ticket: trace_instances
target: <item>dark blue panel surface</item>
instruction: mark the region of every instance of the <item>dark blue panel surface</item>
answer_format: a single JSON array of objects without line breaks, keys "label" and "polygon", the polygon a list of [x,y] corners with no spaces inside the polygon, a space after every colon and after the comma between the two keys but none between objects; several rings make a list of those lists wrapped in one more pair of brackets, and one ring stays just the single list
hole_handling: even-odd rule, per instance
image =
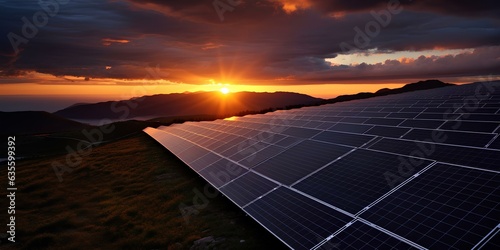
[{"label": "dark blue panel surface", "polygon": [[220,189],[223,193],[240,206],[243,206],[270,191],[274,188],[278,186],[278,184],[272,182],[252,172],[249,172],[231,182],[224,186]]},{"label": "dark blue panel surface", "polygon": [[243,168],[232,162],[225,159],[221,159],[215,163],[201,170],[199,173],[206,179],[215,187],[218,188],[234,179],[248,171]]},{"label": "dark blue panel surface", "polygon": [[485,132],[490,133],[494,131],[498,127],[499,123],[495,122],[480,122],[466,121],[458,120],[456,121],[448,121],[443,124],[444,125],[440,127],[440,129],[449,130],[470,131],[481,132]]},{"label": "dark blue panel surface", "polygon": [[343,133],[339,132],[325,131],[312,138],[316,140],[333,143],[346,145],[350,146],[359,147],[363,145],[375,137],[373,136],[355,134]]},{"label": "dark blue panel surface", "polygon": [[453,248],[470,249],[499,224],[500,218],[500,177],[496,174],[489,172],[441,164],[437,164],[365,212],[361,216],[367,220],[406,238],[429,249],[448,249]]},{"label": "dark blue panel surface", "polygon": [[456,164],[498,171],[500,170],[500,165],[497,163],[500,162],[500,155],[499,151],[485,149],[471,148],[459,146],[443,145],[430,143],[400,140],[394,139],[384,138],[373,145],[369,148],[406,155],[428,158],[443,162]]},{"label": "dark blue panel surface", "polygon": [[285,188],[280,188],[267,195],[244,208],[246,212],[291,247],[297,249],[310,249],[319,243],[349,222],[352,218],[334,210],[311,199]]},{"label": "dark blue panel surface", "polygon": [[337,145],[307,140],[296,145],[284,152],[255,167],[254,170],[279,182],[284,184],[289,185],[318,169],[351,150],[351,148]]},{"label": "dark blue panel surface", "polygon": [[390,154],[371,151],[370,150],[358,149],[293,186],[298,189],[328,203],[345,210],[353,214],[357,213],[412,175],[416,173],[431,163],[431,161],[419,160]]},{"label": "dark blue panel surface", "polygon": [[319,249],[326,250],[338,249],[347,250],[372,249],[418,249],[402,241],[376,229],[361,222],[357,221],[345,229],[333,238],[327,242]]},{"label": "dark blue panel surface", "polygon": [[433,136],[439,135],[440,138],[443,138],[441,143],[459,145],[479,147],[484,147],[494,136],[494,134],[470,133],[465,132],[447,131],[438,130],[418,129],[414,129],[401,138],[422,141],[432,141]]},{"label": "dark blue panel surface", "polygon": [[364,133],[367,134],[380,136],[387,137],[391,137],[398,138],[406,133],[411,129],[409,128],[398,127],[380,126],[374,126],[374,127]]}]

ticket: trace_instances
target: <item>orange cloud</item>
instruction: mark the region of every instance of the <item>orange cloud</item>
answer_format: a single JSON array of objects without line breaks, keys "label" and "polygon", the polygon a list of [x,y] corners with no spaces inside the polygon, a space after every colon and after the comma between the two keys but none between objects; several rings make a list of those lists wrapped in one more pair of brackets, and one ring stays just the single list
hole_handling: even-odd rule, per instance
[{"label": "orange cloud", "polygon": [[311,5],[311,3],[307,0],[278,0],[282,6],[282,8],[285,12],[289,14],[294,12],[298,10],[299,9],[305,9],[310,7]]},{"label": "orange cloud", "polygon": [[331,17],[335,19],[341,19],[346,16],[347,12],[343,11],[338,11],[340,12],[333,12],[330,14],[328,15]]},{"label": "orange cloud", "polygon": [[415,59],[413,58],[401,57],[403,58],[398,59],[399,62],[403,64],[409,64],[415,62]]},{"label": "orange cloud", "polygon": [[102,40],[102,44],[105,46],[109,46],[113,44],[113,43],[126,44],[130,42],[129,40],[121,39],[115,39],[107,38],[103,38]]},{"label": "orange cloud", "polygon": [[219,48],[225,46],[221,44],[218,44],[210,42],[205,44],[204,44],[202,48],[202,50],[207,50]]}]

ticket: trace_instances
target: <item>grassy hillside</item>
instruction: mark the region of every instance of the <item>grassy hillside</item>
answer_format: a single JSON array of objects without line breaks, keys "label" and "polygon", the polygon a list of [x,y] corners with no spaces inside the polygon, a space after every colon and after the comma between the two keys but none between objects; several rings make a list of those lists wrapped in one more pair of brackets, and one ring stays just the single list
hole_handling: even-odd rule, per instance
[{"label": "grassy hillside", "polygon": [[[209,200],[208,207],[199,210],[198,214],[190,216],[189,223],[185,222],[179,209],[180,204],[193,205],[194,190],[203,191],[207,184],[191,170],[166,150],[146,135],[142,133],[94,148],[91,153],[83,158],[82,164],[75,168],[73,172],[64,174],[62,183],[58,180],[51,166],[54,161],[64,162],[65,155],[34,160],[19,161],[16,168],[17,201],[17,244],[1,248],[6,249],[134,249],[188,249],[193,246],[194,241],[210,235],[217,239],[216,249],[243,249],[284,248],[283,244],[247,216],[228,200],[220,195]],[[5,166],[0,169],[0,176],[7,176]],[[1,199],[0,207],[8,207],[6,199]],[[7,213],[0,213],[1,221],[7,221]],[[0,195],[6,197],[5,181]]]}]

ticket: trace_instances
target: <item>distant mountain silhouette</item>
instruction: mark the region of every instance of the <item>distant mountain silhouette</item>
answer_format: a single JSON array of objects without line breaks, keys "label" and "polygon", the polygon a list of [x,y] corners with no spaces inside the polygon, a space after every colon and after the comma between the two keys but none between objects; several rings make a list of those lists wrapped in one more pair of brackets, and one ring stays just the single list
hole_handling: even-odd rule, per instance
[{"label": "distant mountain silhouette", "polygon": [[359,93],[351,95],[342,95],[335,98],[329,99],[322,102],[320,104],[334,103],[339,102],[354,100],[369,98],[379,96],[389,95],[394,94],[398,94],[402,93],[428,89],[439,88],[449,86],[453,86],[454,84],[447,83],[437,80],[427,80],[421,81],[415,83],[411,83],[407,84],[400,88],[393,89],[385,88],[379,90],[374,93],[367,92]]},{"label": "distant mountain silhouette", "polygon": [[[193,120],[211,120],[226,117],[230,115],[241,115],[253,113],[266,112],[281,108],[287,109],[368,98],[373,97],[441,87],[454,85],[436,80],[428,80],[409,84],[397,89],[382,89],[374,93],[360,93],[352,95],[345,95],[326,100],[312,97],[307,95],[286,92],[268,93],[241,92],[227,95],[211,92],[205,92],[174,94],[166,94],[133,98],[127,101],[113,101],[91,104],[76,104],[52,114],[47,112],[39,111],[7,112],[0,112],[0,134],[13,135],[37,134],[80,130],[91,126],[67,119],[132,119],[136,117],[150,117],[159,118],[148,121],[131,121],[114,124],[124,132],[122,134],[130,133],[136,127],[140,129],[149,126],[162,125]],[[122,116],[127,113],[127,118]]]},{"label": "distant mountain silhouette", "polygon": [[27,134],[36,134],[57,132],[70,131],[77,129],[82,129],[88,127],[88,125],[66,119],[50,113],[42,111],[23,111],[21,112],[0,112],[0,120],[2,121],[0,124],[0,134],[8,134],[12,135]]},{"label": "distant mountain silhouette", "polygon": [[99,103],[74,105],[56,112],[54,114],[71,119],[130,119],[140,117],[161,117],[178,116],[201,115],[232,115],[248,111],[258,111],[271,108],[283,108],[293,105],[309,105],[317,103],[324,100],[306,95],[286,92],[266,93],[245,92],[231,93],[227,95],[223,95],[217,92],[199,92],[193,93],[164,94],[134,98],[128,100],[103,102]]}]

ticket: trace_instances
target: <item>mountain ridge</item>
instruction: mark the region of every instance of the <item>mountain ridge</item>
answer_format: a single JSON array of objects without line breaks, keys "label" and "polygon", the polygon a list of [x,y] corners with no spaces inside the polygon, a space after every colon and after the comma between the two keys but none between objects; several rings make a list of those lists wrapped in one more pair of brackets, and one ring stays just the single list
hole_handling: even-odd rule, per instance
[{"label": "mountain ridge", "polygon": [[[182,93],[166,94],[172,98],[167,110],[175,110],[170,115],[154,114],[144,115],[158,118],[142,122],[144,126],[158,123],[162,125],[191,120],[210,120],[237,115],[241,116],[246,114],[263,113],[279,109],[289,109],[347,101],[427,89],[455,85],[435,80],[428,80],[408,84],[398,89],[382,89],[374,93],[364,92],[351,95],[344,95],[329,99],[314,98],[303,94],[287,92],[264,93],[246,92],[233,93],[226,96],[220,93],[208,92]],[[110,119],[115,118],[121,113],[117,112],[113,113],[114,117],[105,117],[112,111],[110,107],[113,103],[122,103],[118,108],[125,108],[141,102],[141,100],[148,99],[153,100],[145,104],[142,109],[153,110],[166,105],[161,100],[165,94],[138,97],[127,100],[102,102],[91,104],[75,104],[54,113],[39,111],[0,112],[0,120],[9,122],[0,123],[0,134],[38,134],[76,130],[92,127],[86,124],[71,120],[71,116],[65,117],[60,113],[65,110],[73,111],[91,106],[94,108],[84,111],[88,114],[97,111],[107,111],[99,113],[100,117],[90,119]],[[200,95],[198,99],[209,98],[216,100],[219,105],[236,105],[234,109],[222,114],[216,112],[218,107],[212,104],[210,109],[205,109],[206,103],[199,103],[173,102],[182,98],[186,95]],[[248,101],[260,103],[258,105],[238,105],[239,98],[245,95],[260,95],[266,97],[262,99],[247,97]],[[188,106],[192,113],[186,113],[182,106]],[[122,120],[133,120],[135,116],[130,116]],[[130,126],[130,123],[120,123],[123,127]],[[287,100],[283,97],[296,97],[291,100]],[[128,112],[134,111],[134,107],[129,107]],[[140,129],[142,125],[133,124]],[[275,98],[278,94],[282,98]],[[212,110],[211,114],[205,110]]]},{"label": "mountain ridge", "polygon": [[248,92],[239,92],[226,95],[216,92],[199,92],[197,93],[184,93],[162,94],[132,98],[128,100],[102,102],[75,106],[73,105],[67,108],[54,112],[54,114],[70,119],[131,119],[139,117],[160,117],[194,115],[210,114],[223,115],[232,115],[246,111],[257,111],[272,108],[284,108],[291,105],[311,105],[324,100],[317,98],[302,94],[287,92],[264,93]]}]

